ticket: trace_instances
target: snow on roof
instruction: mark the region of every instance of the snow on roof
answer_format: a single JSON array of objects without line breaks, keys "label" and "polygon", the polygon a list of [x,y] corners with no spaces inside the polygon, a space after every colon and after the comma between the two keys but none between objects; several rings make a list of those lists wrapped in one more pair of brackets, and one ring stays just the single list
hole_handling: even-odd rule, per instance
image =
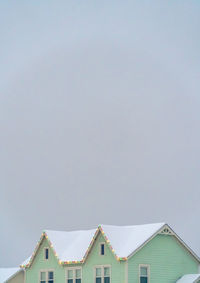
[{"label": "snow on roof", "polygon": [[101,225],[102,229],[109,240],[118,257],[127,257],[131,255],[133,253],[159,230],[166,224],[164,223],[156,223],[154,224],[137,225],[131,226],[117,226],[105,225]]},{"label": "snow on roof", "polygon": [[185,275],[179,279],[176,283],[193,283],[198,282],[199,279],[200,281],[200,274],[187,274]]},{"label": "snow on roof", "polygon": [[[129,226],[122,226],[100,225],[100,226],[109,240],[118,257],[127,257],[132,253],[138,248],[154,234],[166,224],[163,223],[155,223],[157,224],[152,224]],[[85,254],[96,231],[96,228],[91,230],[76,231],[66,232],[46,230],[45,231],[61,261],[81,261]]]},{"label": "snow on roof", "polygon": [[[155,224],[151,224],[128,226],[122,226],[100,225],[99,224],[98,229],[75,231],[65,232],[67,231],[57,231],[45,230],[43,235],[47,237],[54,250],[57,257],[61,262],[83,261],[88,252],[91,247],[92,242],[96,236],[98,231],[103,232],[104,236],[110,243],[112,252],[119,258],[124,258],[129,256],[161,229],[166,223],[157,223]],[[27,259],[22,265],[23,267],[29,265],[32,261],[39,246],[38,245],[32,257]]]},{"label": "snow on roof", "polygon": [[72,231],[68,232],[59,231],[55,231],[45,230],[46,233],[54,248],[54,249],[58,255],[58,258],[62,261],[68,260],[73,261],[80,261],[82,260],[91,241],[96,231],[96,229],[91,229],[93,230]]},{"label": "snow on roof", "polygon": [[3,283],[7,281],[5,280],[7,280],[15,274],[17,273],[22,269],[18,268],[0,268],[0,283]]}]

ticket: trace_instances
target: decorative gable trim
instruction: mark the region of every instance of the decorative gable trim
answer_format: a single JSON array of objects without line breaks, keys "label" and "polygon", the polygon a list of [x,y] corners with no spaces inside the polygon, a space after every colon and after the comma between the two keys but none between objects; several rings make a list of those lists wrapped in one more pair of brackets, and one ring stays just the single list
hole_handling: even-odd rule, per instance
[{"label": "decorative gable trim", "polygon": [[170,235],[174,236],[183,247],[196,259],[198,263],[200,263],[200,259],[186,243],[176,234],[168,224],[165,224],[155,233],[137,249],[127,257],[128,259],[134,255],[141,249],[157,235],[160,234],[166,235]]},{"label": "decorative gable trim", "polygon": [[174,232],[166,225],[165,225],[162,231],[161,230],[159,234],[170,235],[174,235]]}]

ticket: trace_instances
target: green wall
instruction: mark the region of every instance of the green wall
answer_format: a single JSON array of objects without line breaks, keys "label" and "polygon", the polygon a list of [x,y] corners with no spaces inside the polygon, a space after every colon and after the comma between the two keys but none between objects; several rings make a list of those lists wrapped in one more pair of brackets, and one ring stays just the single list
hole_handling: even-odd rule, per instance
[{"label": "green wall", "polygon": [[105,244],[105,255],[103,255],[103,256],[99,254],[99,247],[101,242],[106,242],[101,234],[99,234],[87,259],[83,266],[82,273],[83,271],[83,282],[86,283],[94,283],[94,266],[97,265],[107,265],[107,264],[111,266],[111,279],[112,283],[125,283],[125,264],[126,263],[117,261],[113,254],[112,253],[109,247]]},{"label": "green wall", "polygon": [[30,268],[26,269],[26,276],[25,274],[26,279],[26,283],[39,283],[39,273],[41,269],[52,269],[54,270],[55,282],[62,283],[66,283],[65,278],[65,270],[63,266],[59,265],[58,261],[53,252],[51,248],[49,250],[49,259],[47,260],[44,259],[44,247],[49,247],[48,240],[44,239],[32,264]]},{"label": "green wall", "polygon": [[[125,283],[125,275],[124,268],[125,262],[118,262],[115,258],[107,245],[105,245],[105,255],[101,256],[99,253],[99,242],[105,242],[103,236],[99,234],[88,257],[84,264],[82,266],[82,282],[89,283],[94,283],[94,265],[105,265],[109,264],[111,267],[111,278],[113,283]],[[26,283],[39,283],[39,278],[40,270],[44,269],[54,269],[55,283],[66,283],[66,276],[65,272],[66,268],[71,266],[76,267],[74,266],[80,267],[80,265],[71,265],[63,266],[59,264],[50,247],[49,250],[49,259],[44,261],[44,247],[49,247],[48,243],[46,239],[44,239],[31,266],[31,267],[26,270]]]},{"label": "green wall", "polygon": [[[150,283],[175,283],[178,278],[188,273],[198,273],[198,263],[194,258],[173,236],[165,235],[158,235],[147,244],[126,262],[121,262],[116,260],[109,247],[105,243],[105,256],[100,255],[99,251],[101,242],[106,242],[101,234],[99,234],[94,243],[93,247],[88,256],[84,264],[82,264],[82,283],[94,283],[94,267],[97,265],[111,265],[111,283],[138,283],[139,271],[139,264],[150,264]],[[54,255],[50,247],[49,252],[49,260],[44,260],[44,247],[49,247],[48,241],[44,239],[30,268],[27,268],[25,275],[26,279],[25,283],[39,283],[39,272],[43,269],[54,269],[55,283],[66,283],[65,270],[69,265],[65,266],[59,265],[57,258]],[[128,272],[128,281],[126,281],[127,277]],[[79,265],[71,265],[74,267]]]},{"label": "green wall", "polygon": [[138,283],[139,273],[139,264],[150,264],[150,283],[175,283],[177,279],[185,274],[190,273],[198,273],[198,263],[190,253],[176,240],[174,236],[166,235],[158,235],[154,238],[140,250],[132,257],[128,261],[128,271],[129,283]]}]

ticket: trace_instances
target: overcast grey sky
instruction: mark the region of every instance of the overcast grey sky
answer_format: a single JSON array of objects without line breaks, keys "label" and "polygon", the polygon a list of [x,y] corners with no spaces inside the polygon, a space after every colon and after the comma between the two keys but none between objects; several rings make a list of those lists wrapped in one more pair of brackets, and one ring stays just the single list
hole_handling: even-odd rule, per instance
[{"label": "overcast grey sky", "polygon": [[16,266],[32,253],[43,229],[67,230],[93,228],[100,223],[122,225],[165,221],[200,255],[199,199],[200,195],[200,56],[200,1],[145,1],[141,0],[79,1],[70,0],[56,1],[47,0],[15,1],[0,1],[0,175],[0,221],[1,225],[0,242],[0,266]]}]

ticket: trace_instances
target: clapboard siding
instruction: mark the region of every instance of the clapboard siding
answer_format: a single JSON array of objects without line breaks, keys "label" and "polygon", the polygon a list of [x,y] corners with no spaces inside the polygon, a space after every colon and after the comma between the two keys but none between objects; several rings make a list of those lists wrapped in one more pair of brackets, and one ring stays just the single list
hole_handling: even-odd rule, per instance
[{"label": "clapboard siding", "polygon": [[150,264],[150,283],[175,283],[178,278],[185,274],[190,273],[198,273],[198,263],[194,257],[176,240],[174,236],[170,235],[158,235],[153,239],[140,250],[133,256],[129,259],[128,264],[128,283],[139,283],[139,264]]},{"label": "clapboard siding", "polygon": [[[45,270],[50,269],[54,270],[55,282],[62,283],[66,282],[65,281],[65,274],[64,267],[58,264],[58,262],[55,256],[46,239],[45,238],[42,242],[40,247],[35,257],[31,266],[31,267],[26,270],[26,283],[39,283],[39,276],[40,270]],[[47,260],[44,259],[44,247],[49,247],[49,259]]]},{"label": "clapboard siding", "polygon": [[94,283],[94,267],[97,265],[110,265],[111,267],[111,275],[112,283],[125,283],[125,262],[118,262],[105,242],[105,255],[101,256],[99,253],[100,243],[105,241],[101,234],[99,234],[88,257],[86,261],[83,265],[83,283]]}]

